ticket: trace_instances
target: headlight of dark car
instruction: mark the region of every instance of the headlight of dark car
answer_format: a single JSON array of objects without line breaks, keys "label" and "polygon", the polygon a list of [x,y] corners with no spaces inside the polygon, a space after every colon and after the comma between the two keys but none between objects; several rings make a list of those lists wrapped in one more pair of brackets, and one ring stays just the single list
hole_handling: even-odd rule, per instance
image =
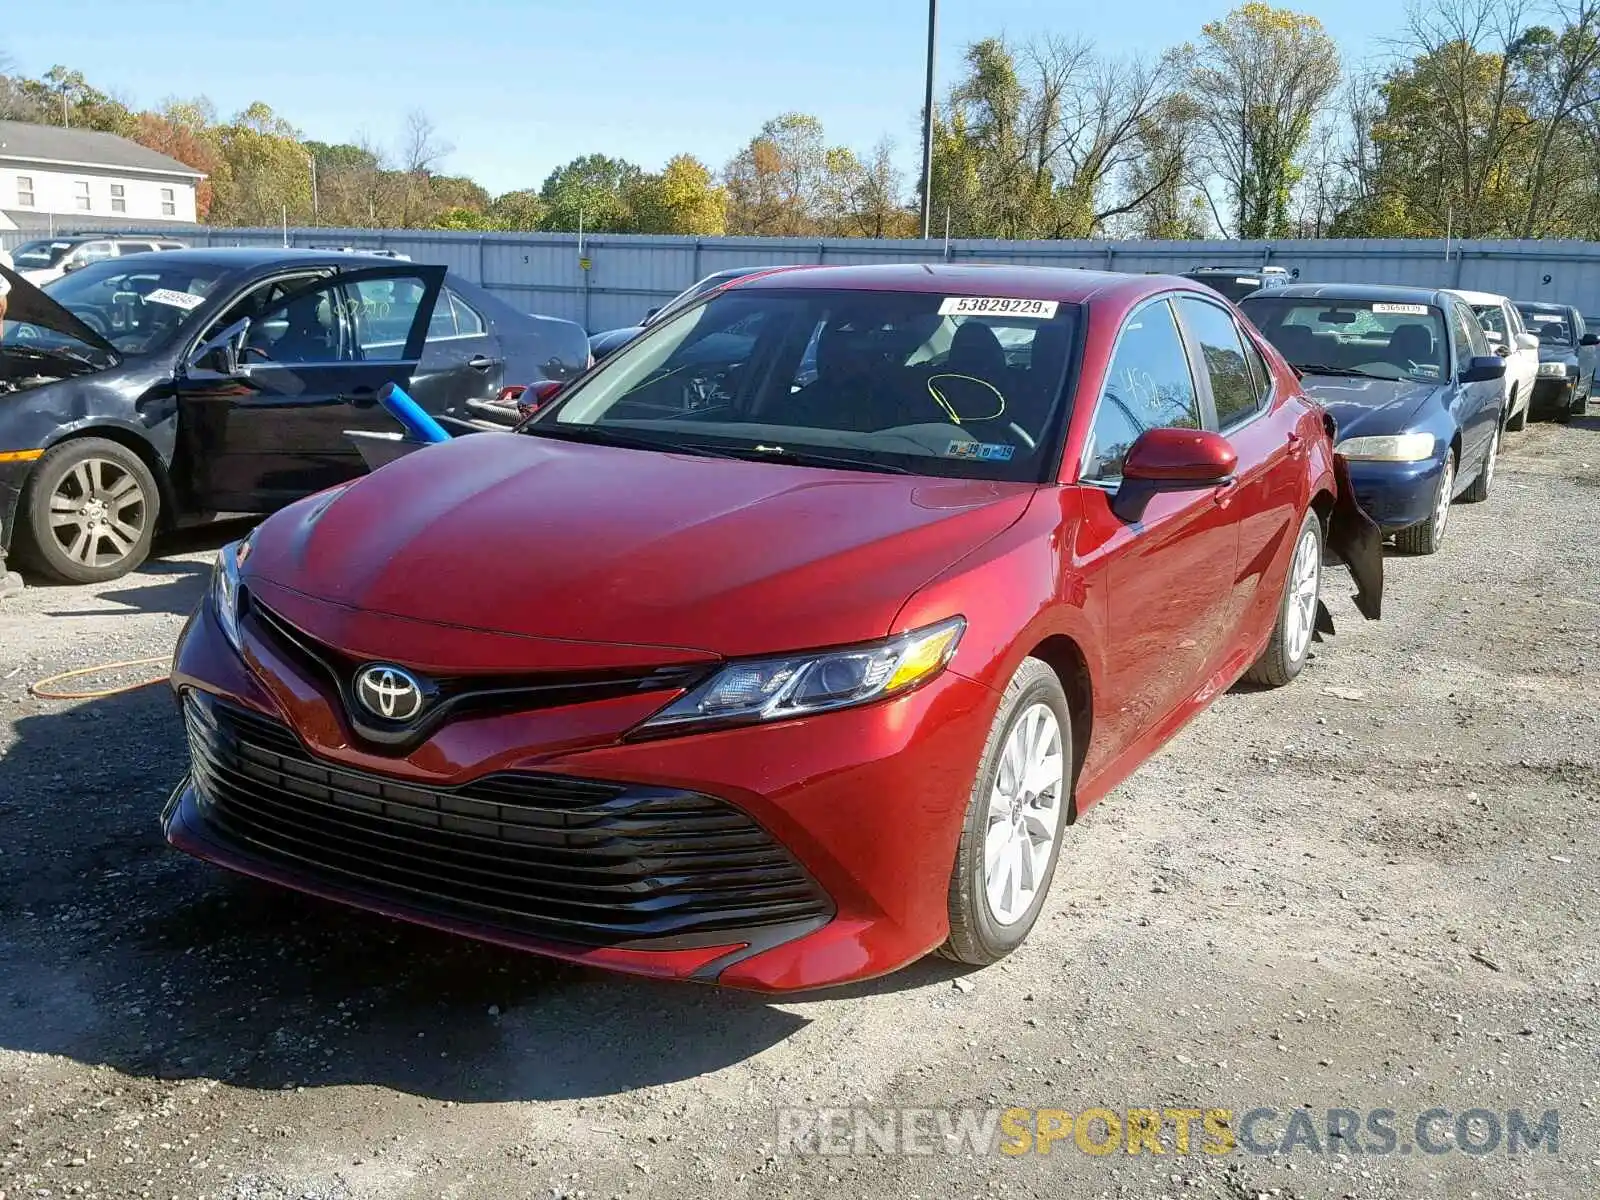
[{"label": "headlight of dark car", "polygon": [[1558,361],[1554,362],[1542,362],[1538,368],[1538,376],[1542,378],[1551,378],[1562,379],[1577,373],[1577,367],[1573,364]]},{"label": "headlight of dark car", "polygon": [[938,675],[950,661],[965,627],[964,618],[957,617],[869,645],[775,658],[733,662],[640,726],[640,733],[656,734],[696,728],[781,720],[863,704],[906,692]]}]

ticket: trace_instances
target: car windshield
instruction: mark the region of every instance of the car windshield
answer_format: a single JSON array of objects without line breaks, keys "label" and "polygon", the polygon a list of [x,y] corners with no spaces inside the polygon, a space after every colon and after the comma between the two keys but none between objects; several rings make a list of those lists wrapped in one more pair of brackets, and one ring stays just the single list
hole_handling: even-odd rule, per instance
[{"label": "car windshield", "polygon": [[1560,310],[1531,306],[1517,305],[1530,331],[1539,337],[1542,345],[1572,345],[1574,341],[1568,315]]},{"label": "car windshield", "polygon": [[1307,373],[1437,381],[1444,378],[1447,350],[1442,311],[1428,304],[1317,297],[1258,297],[1245,300],[1240,307],[1291,364]]},{"label": "car windshield", "polygon": [[1502,342],[1507,340],[1506,320],[1504,311],[1499,304],[1481,304],[1471,306],[1486,332],[1495,335]]},{"label": "car windshield", "polygon": [[1063,383],[1081,317],[1078,306],[1053,301],[969,298],[899,291],[763,290],[725,292],[644,334],[521,428],[528,434],[849,469],[1011,480],[1039,479],[1058,451]]},{"label": "car windshield", "polygon": [[224,269],[218,266],[199,264],[171,264],[163,255],[101,261],[50,282],[43,289],[51,299],[68,310],[123,353],[137,354],[156,349],[175,333],[216,284]]},{"label": "car windshield", "polygon": [[17,271],[50,269],[57,265],[74,247],[74,242],[45,239],[25,242],[11,251],[12,262]]}]

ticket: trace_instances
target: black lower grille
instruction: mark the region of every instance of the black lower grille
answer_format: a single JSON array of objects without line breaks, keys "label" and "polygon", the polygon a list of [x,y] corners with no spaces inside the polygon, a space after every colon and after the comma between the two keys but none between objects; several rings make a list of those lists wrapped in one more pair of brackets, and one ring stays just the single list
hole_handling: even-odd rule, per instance
[{"label": "black lower grille", "polygon": [[610,946],[647,943],[653,948],[719,944],[732,934],[777,926],[819,924],[832,913],[828,899],[793,858],[745,813],[713,797],[686,791],[523,773],[500,773],[456,789],[422,787],[316,760],[284,724],[189,692],[184,705],[200,812],[215,833],[257,857],[405,905],[561,941]]}]

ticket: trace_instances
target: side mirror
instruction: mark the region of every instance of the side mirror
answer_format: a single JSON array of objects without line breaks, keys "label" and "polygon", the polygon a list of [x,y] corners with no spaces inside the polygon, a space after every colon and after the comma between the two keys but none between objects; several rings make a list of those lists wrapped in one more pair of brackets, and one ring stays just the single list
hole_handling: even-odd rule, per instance
[{"label": "side mirror", "polygon": [[74,272],[87,264],[81,260],[70,259],[62,263],[61,269],[64,274]]},{"label": "side mirror", "polygon": [[1470,359],[1468,364],[1459,374],[1459,382],[1464,383],[1490,382],[1504,378],[1506,368],[1504,359],[1498,356],[1475,356]]},{"label": "side mirror", "polygon": [[1595,333],[1591,332],[1584,335],[1580,340],[1580,345],[1587,347],[1600,345],[1600,333]]},{"label": "side mirror", "polygon": [[241,352],[249,326],[248,318],[233,323],[199,347],[189,361],[189,367],[225,376],[233,376],[239,374],[242,358]]},{"label": "side mirror", "polygon": [[1536,351],[1540,345],[1540,341],[1537,336],[1529,333],[1524,333],[1517,336],[1517,345],[1519,349]]},{"label": "side mirror", "polygon": [[645,313],[642,324],[647,324],[654,320],[661,311],[660,306],[651,308]]},{"label": "side mirror", "polygon": [[1156,428],[1147,431],[1136,440],[1124,459],[1121,483],[1111,505],[1118,518],[1131,522],[1140,520],[1149,501],[1158,492],[1193,491],[1220,486],[1232,480],[1237,469],[1238,455],[1227,439],[1212,431],[1181,428]]}]

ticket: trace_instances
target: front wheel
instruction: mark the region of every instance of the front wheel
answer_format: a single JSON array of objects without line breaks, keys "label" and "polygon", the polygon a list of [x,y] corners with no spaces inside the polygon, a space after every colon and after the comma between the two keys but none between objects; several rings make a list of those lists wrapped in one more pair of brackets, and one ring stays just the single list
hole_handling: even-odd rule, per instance
[{"label": "front wheel", "polygon": [[1422,523],[1400,530],[1395,536],[1396,547],[1403,552],[1418,555],[1430,555],[1436,553],[1442,545],[1448,525],[1455,481],[1455,460],[1453,452],[1448,452],[1438,477],[1431,516]]},{"label": "front wheel", "polygon": [[1007,685],[983,751],[948,889],[949,937],[939,953],[969,965],[988,965],[1006,956],[1024,942],[1041,911],[1056,868],[1071,789],[1072,735],[1069,705],[1059,679],[1046,662],[1026,658]]},{"label": "front wheel", "polygon": [[1318,514],[1308,510],[1297,535],[1273,633],[1264,652],[1248,670],[1245,677],[1248,682],[1267,687],[1283,686],[1293,680],[1301,671],[1308,657],[1315,629],[1323,553],[1323,532]]},{"label": "front wheel", "polygon": [[149,554],[158,516],[159,496],[155,477],[136,453],[119,443],[99,438],[80,438],[56,445],[39,460],[28,484],[24,501],[25,557],[40,570],[57,580],[77,584],[101,582],[121,577],[141,565]]}]

